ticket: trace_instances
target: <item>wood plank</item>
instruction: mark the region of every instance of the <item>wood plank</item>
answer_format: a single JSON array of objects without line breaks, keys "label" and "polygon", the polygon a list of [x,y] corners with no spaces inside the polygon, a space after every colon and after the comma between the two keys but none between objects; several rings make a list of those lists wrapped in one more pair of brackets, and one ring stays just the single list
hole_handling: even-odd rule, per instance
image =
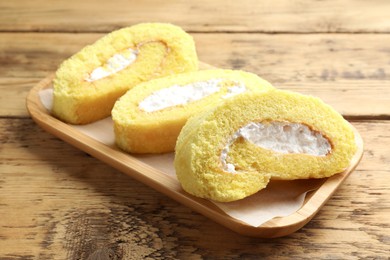
[{"label": "wood plank", "polygon": [[[216,34],[194,33],[200,60],[221,68],[243,69],[257,74],[270,81],[277,87],[314,95],[319,97],[334,107],[343,114],[350,117],[388,117],[390,112],[390,47],[390,35],[384,34],[358,34],[348,35],[336,34],[292,35],[288,34],[282,35],[248,34]],[[2,33],[0,44],[0,62],[7,66],[0,66],[0,88],[4,93],[1,99],[0,116],[27,116],[24,106],[24,102],[20,102],[20,95],[26,96],[29,83],[36,83],[42,78],[53,72],[62,61],[88,44],[92,43],[103,34],[86,34],[28,33],[24,34],[12,33]]]},{"label": "wood plank", "polygon": [[232,0],[226,1],[222,4],[217,1],[202,0],[189,2],[184,0],[168,1],[151,0],[135,1],[118,0],[101,2],[97,3],[92,0],[77,1],[73,0],[61,0],[54,3],[41,0],[34,1],[20,0],[16,1],[0,1],[0,31],[16,31],[103,32],[107,32],[122,27],[142,22],[171,22],[191,31],[206,31],[210,32],[221,31],[230,31],[235,32],[244,31],[273,33],[278,32],[298,32],[302,33],[315,32],[390,32],[390,21],[388,17],[390,10],[390,2],[383,0],[361,1],[346,0],[342,1],[332,0],[321,1],[299,0],[294,1],[284,0],[265,1],[249,0],[236,1]]},{"label": "wood plank", "polygon": [[24,117],[28,115],[25,104],[27,94],[32,88],[35,85],[39,82],[40,78],[0,78],[0,116],[4,116],[13,117],[22,116]]},{"label": "wood plank", "polygon": [[[352,255],[359,258],[375,257],[385,259],[388,255],[390,227],[388,221],[390,192],[387,185],[390,181],[390,148],[387,144],[390,139],[390,121],[353,122],[366,142],[365,156],[355,172],[347,180],[315,218],[301,230],[287,237],[269,240],[251,238],[240,236],[218,225],[91,157],[46,133],[28,119],[0,119],[1,163],[0,188],[0,256],[7,258],[44,259],[70,259],[94,257],[109,254],[126,258],[171,258],[190,259],[205,256],[212,258],[230,257],[235,258],[265,257],[271,255],[277,257],[317,257],[320,250],[323,258],[344,258]],[[270,246],[271,242],[280,246]]]}]

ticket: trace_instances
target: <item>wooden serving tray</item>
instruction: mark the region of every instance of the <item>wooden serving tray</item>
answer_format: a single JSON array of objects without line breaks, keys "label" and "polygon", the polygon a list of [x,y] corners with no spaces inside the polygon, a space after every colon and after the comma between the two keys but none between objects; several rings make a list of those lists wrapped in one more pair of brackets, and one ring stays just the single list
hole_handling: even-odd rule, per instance
[{"label": "wooden serving tray", "polygon": [[[108,164],[122,172],[160,192],[222,225],[238,233],[249,236],[262,237],[268,238],[284,236],[296,231],[308,223],[356,167],[360,161],[363,153],[363,140],[355,128],[355,132],[358,149],[349,166],[344,172],[323,180],[319,188],[307,194],[303,206],[293,214],[285,217],[276,217],[257,227],[250,226],[245,223],[231,217],[225,213],[210,201],[192,196],[184,191],[181,187],[180,183],[174,178],[148,164],[141,161],[134,157],[115,148],[106,145],[84,134],[73,127],[53,117],[42,104],[39,95],[39,91],[52,87],[52,82],[53,76],[49,76],[32,88],[27,97],[26,104],[29,112],[34,121],[46,131],[58,137],[68,143]],[[203,64],[202,67],[207,69],[208,65]]]}]

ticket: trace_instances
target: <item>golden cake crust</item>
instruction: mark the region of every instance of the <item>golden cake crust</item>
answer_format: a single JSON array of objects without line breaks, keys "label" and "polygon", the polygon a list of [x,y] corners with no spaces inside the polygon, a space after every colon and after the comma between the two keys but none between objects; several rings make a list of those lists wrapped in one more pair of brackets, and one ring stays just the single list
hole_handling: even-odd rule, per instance
[{"label": "golden cake crust", "polygon": [[[117,99],[128,90],[140,83],[152,79],[172,74],[198,70],[197,56],[193,39],[179,27],[170,24],[156,23],[144,23],[121,29],[108,34],[91,45],[87,46],[77,53],[62,63],[57,71],[54,81],[54,99],[52,113],[61,120],[74,124],[86,124],[109,116],[112,108]],[[134,63],[110,76],[89,82],[85,80],[92,71],[103,64],[114,55],[119,53],[129,48],[136,50],[138,55]]]}]

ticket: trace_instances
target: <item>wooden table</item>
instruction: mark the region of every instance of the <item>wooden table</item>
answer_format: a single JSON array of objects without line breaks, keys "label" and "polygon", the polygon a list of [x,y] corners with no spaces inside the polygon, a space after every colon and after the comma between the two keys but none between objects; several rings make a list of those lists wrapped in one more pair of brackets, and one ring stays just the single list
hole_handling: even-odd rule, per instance
[{"label": "wooden table", "polygon": [[[134,1],[116,0],[95,2],[91,0],[31,1],[18,0],[0,2],[0,225],[0,259],[99,259],[196,259],[241,258],[245,259],[274,258],[312,258],[348,259],[365,258],[388,259],[390,250],[390,42],[390,2],[382,0],[370,1],[284,1],[280,0],[268,1],[245,0],[239,1]],[[194,36],[200,60],[221,68],[243,69],[260,75],[278,87],[318,96],[341,112],[360,132],[365,142],[365,154],[359,166],[315,217],[302,229],[286,237],[271,239],[252,238],[239,235],[227,229],[80,151],[39,128],[29,116],[25,108],[25,99],[28,92],[36,83],[54,71],[63,60],[111,30],[138,23],[144,21],[174,22]]]}]

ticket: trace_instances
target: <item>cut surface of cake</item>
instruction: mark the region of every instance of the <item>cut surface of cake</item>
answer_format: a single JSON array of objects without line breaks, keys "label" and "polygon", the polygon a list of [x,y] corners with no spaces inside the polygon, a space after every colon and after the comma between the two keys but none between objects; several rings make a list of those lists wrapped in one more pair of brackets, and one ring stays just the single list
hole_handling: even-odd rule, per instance
[{"label": "cut surface of cake", "polygon": [[175,168],[178,179],[185,190],[193,195],[218,201],[231,201],[241,199],[265,188],[271,179],[288,180],[328,177],[343,171],[349,166],[351,160],[357,149],[353,130],[350,124],[335,110],[317,98],[292,92],[279,90],[275,90],[262,93],[257,92],[245,93],[226,101],[212,109],[193,117],[186,123],[177,140],[175,160]]},{"label": "cut surface of cake", "polygon": [[262,92],[273,89],[270,83],[251,73],[235,70],[212,69],[173,75],[145,82],[130,90],[117,101],[112,112],[116,142],[121,149],[131,153],[160,153],[173,151],[176,141],[181,129],[189,117],[209,108],[234,96],[246,92],[258,91]]}]

